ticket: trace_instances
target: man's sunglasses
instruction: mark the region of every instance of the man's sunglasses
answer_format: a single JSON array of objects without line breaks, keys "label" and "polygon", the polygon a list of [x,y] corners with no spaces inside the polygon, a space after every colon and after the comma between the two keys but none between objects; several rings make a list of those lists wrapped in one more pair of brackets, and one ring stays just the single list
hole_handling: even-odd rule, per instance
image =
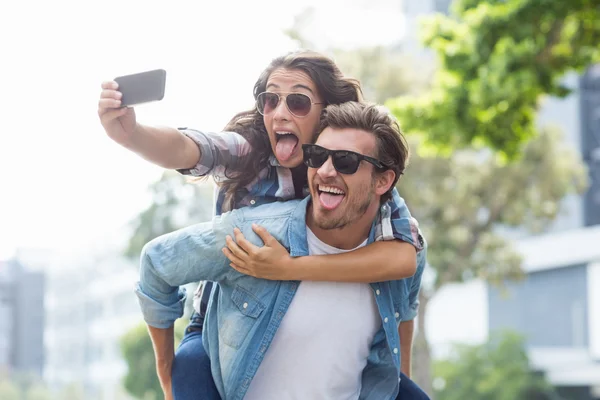
[{"label": "man's sunglasses", "polygon": [[303,159],[305,164],[311,168],[320,168],[328,159],[331,155],[334,168],[340,173],[345,174],[354,174],[358,169],[361,161],[365,161],[370,163],[375,166],[379,171],[384,171],[390,168],[380,161],[374,158],[350,151],[344,150],[330,150],[314,144],[303,144]]},{"label": "man's sunglasses", "polygon": [[301,93],[290,93],[285,95],[272,92],[263,92],[258,95],[257,98],[256,104],[258,112],[262,115],[268,114],[277,108],[282,97],[285,99],[285,103],[290,113],[297,117],[305,117],[310,111],[313,104],[325,104],[321,103],[313,102],[309,96]]}]

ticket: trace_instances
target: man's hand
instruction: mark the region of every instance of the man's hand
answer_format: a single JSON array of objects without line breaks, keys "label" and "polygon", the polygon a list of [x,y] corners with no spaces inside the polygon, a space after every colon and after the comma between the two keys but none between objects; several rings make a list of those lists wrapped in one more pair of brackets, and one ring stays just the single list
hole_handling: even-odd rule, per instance
[{"label": "man's hand", "polygon": [[266,229],[253,223],[252,227],[255,233],[261,238],[264,243],[263,247],[256,246],[246,239],[239,229],[234,228],[235,241],[229,236],[226,237],[227,247],[223,248],[223,252],[227,258],[231,261],[231,267],[244,274],[259,278],[271,280],[290,280],[290,266],[292,258],[288,252]]}]

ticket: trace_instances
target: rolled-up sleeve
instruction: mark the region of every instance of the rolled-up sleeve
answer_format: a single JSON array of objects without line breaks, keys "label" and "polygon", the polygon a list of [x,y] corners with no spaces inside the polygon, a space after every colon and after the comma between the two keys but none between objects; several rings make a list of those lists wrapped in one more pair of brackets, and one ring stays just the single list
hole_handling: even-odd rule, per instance
[{"label": "rolled-up sleeve", "polygon": [[140,279],[135,289],[144,319],[148,325],[158,328],[167,328],[173,325],[174,321],[183,315],[186,294],[181,285],[202,280],[207,280],[219,282],[230,278],[232,279],[241,274],[229,267],[229,261],[223,254],[221,249],[225,246],[225,235],[233,233],[233,227],[241,223],[236,211],[214,218],[213,221],[192,226],[158,237],[145,245],[142,251],[140,262]]},{"label": "rolled-up sleeve", "polygon": [[240,158],[245,156],[250,152],[251,148],[248,142],[240,134],[233,132],[207,133],[191,129],[181,128],[179,131],[194,141],[200,150],[201,154],[200,160],[193,168],[176,170],[181,174],[199,177],[210,175],[220,180],[227,179],[227,171],[235,168]]},{"label": "rolled-up sleeve", "polygon": [[422,276],[427,264],[427,245],[426,240],[422,239],[423,242],[422,249],[417,255],[417,269],[415,274],[412,278],[411,287],[408,299],[408,308],[404,314],[403,320],[411,320],[417,317],[419,305],[419,294],[421,286]]}]

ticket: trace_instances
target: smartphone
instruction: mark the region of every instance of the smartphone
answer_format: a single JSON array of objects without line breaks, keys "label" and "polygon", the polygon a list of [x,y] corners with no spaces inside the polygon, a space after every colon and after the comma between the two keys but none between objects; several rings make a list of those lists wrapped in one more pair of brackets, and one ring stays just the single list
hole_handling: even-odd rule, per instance
[{"label": "smartphone", "polygon": [[119,85],[118,90],[122,93],[121,106],[128,106],[162,100],[164,96],[166,79],[166,71],[162,69],[159,69],[150,71],[118,77],[114,79]]}]

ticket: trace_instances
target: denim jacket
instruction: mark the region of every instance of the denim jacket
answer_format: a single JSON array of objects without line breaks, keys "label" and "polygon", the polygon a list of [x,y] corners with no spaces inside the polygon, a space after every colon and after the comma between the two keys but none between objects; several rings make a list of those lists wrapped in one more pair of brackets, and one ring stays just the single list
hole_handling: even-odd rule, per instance
[{"label": "denim jacket", "polygon": [[[179,285],[200,280],[210,280],[220,283],[213,289],[203,335],[203,343],[210,357],[213,378],[223,399],[239,400],[243,398],[292,300],[300,282],[264,280],[241,274],[229,266],[229,261],[222,253],[226,235],[233,235],[233,227],[238,227],[249,241],[262,246],[262,242],[252,229],[253,222],[263,226],[294,256],[308,256],[308,249],[305,219],[310,197],[303,200],[295,200],[239,209],[215,217],[213,221],[196,225],[164,235],[148,243],[142,251],[140,278],[136,291],[145,320],[151,327],[170,328],[176,319],[182,316],[186,293]],[[400,345],[397,327],[400,322],[413,319],[416,315],[421,278],[426,262],[426,244],[419,234],[423,250],[417,253],[417,271],[412,278],[371,284],[382,322],[381,327],[374,337],[366,366],[363,372],[360,399],[378,400],[396,398],[400,373]],[[373,243],[376,233],[376,219],[369,234],[368,243]],[[334,331],[327,334],[342,336],[347,333]],[[319,355],[315,353],[315,362],[319,362]]]}]

